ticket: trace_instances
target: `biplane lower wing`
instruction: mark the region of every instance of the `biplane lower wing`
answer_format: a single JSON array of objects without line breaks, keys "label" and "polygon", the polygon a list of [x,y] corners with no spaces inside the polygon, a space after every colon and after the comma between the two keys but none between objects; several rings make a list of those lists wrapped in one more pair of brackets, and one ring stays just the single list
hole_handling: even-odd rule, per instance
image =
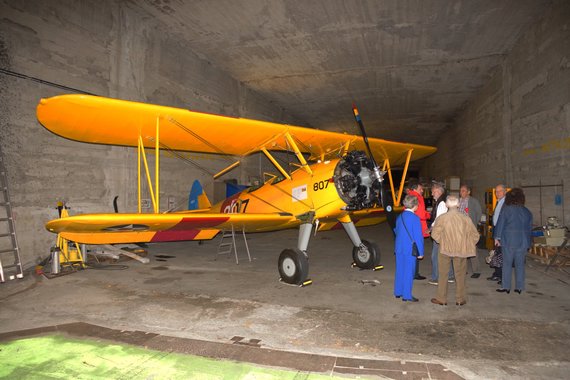
[{"label": "biplane lower wing", "polygon": [[236,214],[214,213],[171,213],[167,214],[85,214],[52,220],[46,224],[46,228],[66,239],[80,243],[91,244],[107,244],[178,241],[193,240],[210,240],[221,230],[228,230],[232,228],[249,232],[265,231],[296,226],[296,218],[288,214]]},{"label": "biplane lower wing", "polygon": [[[384,208],[372,208],[351,212],[350,215],[351,219],[356,227],[361,227],[374,225],[385,222],[388,216]],[[320,221],[318,231],[325,231],[342,229],[342,223],[335,219],[325,219]],[[398,214],[403,211],[403,207],[401,206],[394,207],[394,212]]]}]

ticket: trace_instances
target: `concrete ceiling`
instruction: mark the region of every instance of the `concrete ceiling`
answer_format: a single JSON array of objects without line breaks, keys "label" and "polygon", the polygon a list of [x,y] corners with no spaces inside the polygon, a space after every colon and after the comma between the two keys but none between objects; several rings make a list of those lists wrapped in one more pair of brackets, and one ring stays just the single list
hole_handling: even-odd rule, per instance
[{"label": "concrete ceiling", "polygon": [[358,106],[369,135],[387,139],[435,145],[442,132],[484,84],[527,27],[538,20],[552,3],[547,0],[420,0],[413,1],[341,0],[206,0],[202,1],[147,0],[134,2],[186,40],[194,52],[285,109],[308,126],[327,130],[356,132],[350,106],[354,101]]}]

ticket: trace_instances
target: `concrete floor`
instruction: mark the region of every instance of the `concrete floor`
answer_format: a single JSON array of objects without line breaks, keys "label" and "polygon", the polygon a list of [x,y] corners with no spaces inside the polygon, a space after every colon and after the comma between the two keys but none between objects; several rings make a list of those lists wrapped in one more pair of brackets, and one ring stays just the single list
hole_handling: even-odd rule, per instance
[{"label": "concrete floor", "polygon": [[[379,242],[385,269],[380,271],[362,271],[351,268],[351,244],[343,231],[319,232],[309,243],[311,287],[299,288],[278,282],[277,259],[281,249],[296,246],[297,232],[293,230],[251,235],[247,238],[254,259],[248,263],[243,245],[239,244],[240,264],[236,265],[233,255],[221,256],[216,254],[219,238],[203,244],[192,242],[154,244],[148,247],[150,264],[134,261],[122,262],[129,267],[124,270],[87,270],[52,279],[34,275],[0,285],[0,333],[68,323],[82,322],[118,330],[136,330],[173,337],[231,344],[236,337],[243,337],[242,341],[259,340],[259,346],[268,349],[365,359],[418,361],[442,365],[461,377],[469,379],[536,378],[568,378],[570,367],[568,352],[570,339],[570,280],[565,273],[555,270],[545,273],[543,266],[531,260],[527,264],[527,291],[521,295],[496,293],[497,284],[486,280],[492,271],[484,264],[481,279],[468,279],[468,304],[462,307],[433,305],[429,302],[437,289],[424,281],[415,281],[414,295],[420,299],[419,303],[405,303],[392,297],[394,265],[391,233],[386,224],[360,229],[361,237]],[[431,266],[428,255],[421,265],[422,274],[429,275]],[[448,299],[453,300],[453,286]],[[378,284],[362,280],[379,280]]]}]

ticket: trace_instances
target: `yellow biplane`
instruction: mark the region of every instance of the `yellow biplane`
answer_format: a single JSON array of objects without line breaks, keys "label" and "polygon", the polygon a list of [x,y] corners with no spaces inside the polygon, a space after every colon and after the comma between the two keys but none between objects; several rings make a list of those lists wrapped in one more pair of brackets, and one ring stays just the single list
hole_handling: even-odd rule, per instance
[{"label": "yellow biplane", "polygon": [[[281,251],[278,263],[281,280],[293,284],[302,284],[308,277],[307,249],[312,230],[344,228],[353,244],[353,260],[359,268],[370,269],[379,264],[380,253],[375,243],[360,239],[356,227],[380,223],[399,211],[405,177],[410,162],[436,152],[433,147],[367,138],[356,107],[352,109],[364,136],[352,135],[197,112],[181,109],[86,95],[64,95],[41,100],[37,108],[37,118],[45,128],[63,137],[84,142],[137,147],[139,154],[139,207],[137,213],[84,214],[52,220],[45,225],[48,230],[74,242],[90,244],[134,243],[213,239],[220,231],[233,229],[248,232],[270,231],[299,227],[298,246]],[[170,150],[223,154],[233,157],[234,162],[213,176],[217,178],[239,165],[242,158],[256,152],[263,152],[280,173],[258,187],[245,190],[212,206],[204,195],[200,197],[198,210],[159,213],[159,150],[165,148]],[[141,160],[145,167],[154,209],[153,213],[141,213]],[[294,153],[298,162],[294,168],[283,167],[274,156],[278,151]],[[145,152],[147,148],[155,149],[155,185],[151,183]],[[394,188],[391,167],[404,167],[398,192]],[[384,177],[388,173],[389,195]],[[377,166],[375,158],[383,165]]]}]

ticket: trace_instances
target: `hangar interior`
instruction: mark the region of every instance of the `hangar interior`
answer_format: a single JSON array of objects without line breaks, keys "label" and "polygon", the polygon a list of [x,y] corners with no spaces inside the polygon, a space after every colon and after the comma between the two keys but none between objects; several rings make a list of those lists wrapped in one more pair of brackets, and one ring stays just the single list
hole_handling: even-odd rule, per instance
[{"label": "hangar interior", "polygon": [[[570,225],[570,4],[563,0],[481,1],[0,1],[0,144],[17,232],[22,265],[29,271],[49,255],[56,237],[44,228],[46,222],[58,217],[57,202],[64,202],[72,214],[113,212],[113,199],[121,212],[135,212],[137,205],[137,149],[121,146],[90,144],[61,138],[41,126],[35,114],[40,99],[64,94],[89,94],[209,113],[359,135],[350,106],[357,104],[369,137],[438,147],[430,157],[411,163],[410,171],[427,182],[458,177],[473,188],[473,196],[485,205],[484,191],[500,183],[525,190],[535,227],[555,215],[563,226]],[[511,298],[505,303],[497,295],[480,296],[471,308],[446,315],[429,305],[430,286],[418,284],[423,303],[415,310],[408,305],[393,305],[388,271],[380,273],[382,286],[362,288],[364,281],[373,281],[374,274],[346,273],[342,262],[350,260],[350,243],[342,233],[317,235],[310,246],[313,251],[311,272],[320,261],[330,274],[306,289],[291,288],[276,282],[274,268],[282,243],[297,240],[294,230],[252,236],[251,246],[257,259],[250,263],[241,258],[236,269],[232,261],[217,260],[217,240],[202,245],[177,243],[148,247],[151,253],[175,254],[190,267],[168,280],[153,277],[167,264],[151,262],[151,266],[120,272],[121,276],[98,272],[89,281],[77,273],[56,283],[31,278],[0,284],[2,333],[60,323],[84,321],[111,328],[149,331],[179,337],[224,341],[223,330],[234,331],[227,334],[261,337],[268,348],[336,355],[432,361],[442,363],[463,378],[563,378],[569,369],[568,357],[561,352],[568,347],[568,278],[564,273],[546,274],[538,264],[528,264],[531,281],[543,288],[517,302]],[[227,163],[216,154],[186,153],[183,160],[177,155],[162,152],[160,167],[160,210],[185,209],[192,180],[200,180],[210,199],[219,199],[227,182],[253,186],[274,168],[261,152],[246,157],[241,165],[215,182],[211,175],[223,169]],[[135,307],[125,301],[109,307],[110,313],[99,311],[105,305],[105,288],[128,287],[123,274],[133,270],[136,276],[152,276],[118,298],[141,297],[158,304],[149,303],[136,311],[153,317],[137,317],[140,328],[129,325],[129,308]],[[387,268],[392,265],[393,242],[386,226],[368,227],[360,233],[382,241],[382,260]],[[373,323],[381,328],[401,319],[402,323],[392,337],[388,331],[371,333],[368,341],[353,323],[357,321],[372,329]],[[91,292],[91,316],[82,315],[70,300],[81,298],[79,286]],[[458,340],[474,340],[472,347],[459,354],[456,363],[444,347],[462,347]],[[448,340],[416,333],[413,315],[426,324],[434,336],[442,332]],[[327,319],[326,333],[310,325],[312,313]],[[472,284],[472,293],[493,292],[483,278]],[[45,313],[22,306],[31,301],[52,303]],[[503,321],[501,329],[486,333],[485,321]],[[352,334],[334,336],[333,319]],[[268,320],[282,324],[281,335],[260,313],[265,307]],[[504,350],[517,346],[524,363]],[[465,319],[473,336],[448,331],[461,330]],[[494,347],[495,355],[483,354],[486,340]],[[188,316],[200,334],[181,321]],[[545,350],[540,355],[530,347],[532,341]],[[422,264],[424,274],[430,271],[428,263]],[[201,317],[212,318],[209,326]],[[311,340],[303,334],[311,329]]]}]

